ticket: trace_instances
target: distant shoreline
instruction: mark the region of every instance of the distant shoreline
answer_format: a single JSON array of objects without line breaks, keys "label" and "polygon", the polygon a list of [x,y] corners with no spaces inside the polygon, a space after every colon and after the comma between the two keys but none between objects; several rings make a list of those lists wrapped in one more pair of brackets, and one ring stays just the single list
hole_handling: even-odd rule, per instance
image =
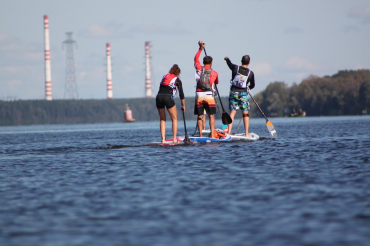
[{"label": "distant shoreline", "polygon": [[[336,74],[322,77],[312,76],[304,80],[299,84],[294,84],[289,87],[283,82],[272,82],[261,92],[253,96],[267,117],[285,117],[301,111],[307,116],[330,116],[363,115],[370,112],[370,70],[363,69],[354,71],[340,71]],[[0,126],[50,124],[101,123],[123,122],[126,103],[132,111],[132,116],[137,122],[154,121],[159,119],[154,97],[152,98],[112,99],[60,100],[32,100],[0,101]],[[186,109],[185,116],[187,120],[197,119],[193,113],[194,103],[194,97],[186,97]],[[250,107],[249,115],[253,118],[263,117],[253,101],[249,99]],[[221,97],[225,109],[228,113],[228,97]],[[175,101],[179,113],[180,111],[180,101],[177,97]],[[216,112],[216,119],[220,119],[220,113]],[[219,98],[217,96],[216,101],[220,110]],[[241,114],[240,109],[235,117],[238,118]]]}]

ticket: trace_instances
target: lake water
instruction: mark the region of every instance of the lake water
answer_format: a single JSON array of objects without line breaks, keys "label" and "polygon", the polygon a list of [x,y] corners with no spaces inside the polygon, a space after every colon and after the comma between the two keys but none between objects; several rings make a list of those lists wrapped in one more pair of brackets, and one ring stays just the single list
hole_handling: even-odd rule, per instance
[{"label": "lake water", "polygon": [[[342,117],[270,118],[278,133],[277,139],[270,139],[264,119],[251,119],[250,131],[258,134],[263,138],[255,142],[228,142],[166,147],[146,146],[149,142],[160,141],[159,122],[71,125],[56,125],[0,127],[0,245],[268,245],[370,245],[370,116]],[[195,121],[187,121],[188,133],[194,133]],[[180,115],[179,126],[179,135],[185,133]],[[170,123],[166,131],[170,138]]]}]

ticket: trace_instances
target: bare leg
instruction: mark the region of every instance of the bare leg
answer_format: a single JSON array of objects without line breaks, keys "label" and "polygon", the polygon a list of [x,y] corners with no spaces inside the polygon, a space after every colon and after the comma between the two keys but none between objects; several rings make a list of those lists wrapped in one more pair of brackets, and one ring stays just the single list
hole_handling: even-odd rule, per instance
[{"label": "bare leg", "polygon": [[175,144],[177,141],[177,131],[178,127],[177,116],[177,111],[176,106],[172,106],[174,107],[168,109],[167,107],[167,111],[169,112],[172,122],[173,141]]},{"label": "bare leg", "polygon": [[228,134],[231,134],[232,127],[233,125],[234,119],[236,112],[236,110],[231,110],[230,115],[230,116],[232,120],[232,124],[231,122],[228,126]]},{"label": "bare leg", "polygon": [[212,114],[209,114],[209,119],[211,134],[211,138],[215,138],[214,134],[215,128],[215,118],[214,114],[210,115]]},{"label": "bare leg", "polygon": [[163,109],[158,109],[158,111],[160,118],[160,129],[162,140],[162,142],[165,142],[165,135],[166,121],[165,108],[161,108]]},{"label": "bare leg", "polygon": [[203,118],[201,117],[205,115],[198,115],[197,124],[198,124],[199,136],[202,137],[202,130],[200,129],[203,129],[202,122],[203,124]]},{"label": "bare leg", "polygon": [[244,111],[243,114],[243,119],[245,131],[245,136],[247,137],[251,137],[251,135],[249,133],[249,118],[248,111]]}]

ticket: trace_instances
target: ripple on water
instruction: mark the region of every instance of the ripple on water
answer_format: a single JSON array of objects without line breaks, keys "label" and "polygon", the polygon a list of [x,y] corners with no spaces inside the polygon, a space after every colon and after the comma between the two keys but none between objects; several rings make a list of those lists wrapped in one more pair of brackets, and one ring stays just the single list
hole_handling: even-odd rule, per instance
[{"label": "ripple on water", "polygon": [[[370,118],[308,118],[297,121],[290,119],[274,119],[274,125],[280,136],[272,140],[266,132],[265,124],[252,123],[253,130],[262,136],[261,140],[253,142],[237,142],[166,147],[153,147],[144,145],[158,139],[159,133],[148,124],[147,128],[134,129],[103,130],[85,131],[74,130],[58,131],[2,134],[0,173],[0,211],[1,245],[105,245],[110,243],[116,245],[240,245],[247,243],[255,245],[367,245],[369,241],[370,198],[369,136],[367,132]],[[181,127],[178,134],[184,134]],[[348,133],[349,126],[352,132]]]}]

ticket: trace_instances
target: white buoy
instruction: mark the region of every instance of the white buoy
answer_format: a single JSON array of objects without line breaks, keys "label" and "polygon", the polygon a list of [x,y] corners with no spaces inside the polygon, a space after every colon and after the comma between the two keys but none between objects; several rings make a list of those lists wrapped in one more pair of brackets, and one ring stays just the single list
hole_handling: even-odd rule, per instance
[{"label": "white buoy", "polygon": [[126,104],[125,117],[125,122],[133,122],[136,120],[132,118],[132,112],[128,106],[128,104]]}]

